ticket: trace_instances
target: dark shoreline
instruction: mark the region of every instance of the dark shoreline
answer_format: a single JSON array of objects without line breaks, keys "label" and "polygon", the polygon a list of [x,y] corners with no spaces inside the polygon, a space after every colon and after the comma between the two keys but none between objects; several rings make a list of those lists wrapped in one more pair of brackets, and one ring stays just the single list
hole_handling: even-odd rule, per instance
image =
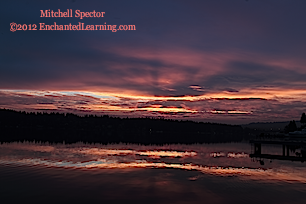
[{"label": "dark shoreline", "polygon": [[69,113],[35,113],[19,112],[12,110],[0,109],[0,142],[31,141],[57,143],[65,143],[69,144],[78,142],[97,143],[107,144],[112,143],[128,143],[143,144],[147,145],[152,144],[178,144],[211,143],[238,142],[250,139],[250,130],[243,129],[240,125],[233,125],[187,121],[171,120],[167,119],[145,118],[127,118],[111,117],[106,115],[100,116],[89,115],[81,116]]}]

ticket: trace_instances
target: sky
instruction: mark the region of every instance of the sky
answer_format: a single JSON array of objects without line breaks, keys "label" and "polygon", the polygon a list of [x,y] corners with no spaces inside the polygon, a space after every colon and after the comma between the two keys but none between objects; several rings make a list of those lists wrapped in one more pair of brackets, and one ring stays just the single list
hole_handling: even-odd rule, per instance
[{"label": "sky", "polygon": [[[0,108],[27,111],[58,112],[69,112],[79,114],[109,115],[127,117],[154,117],[234,124],[244,124],[254,122],[269,122],[298,120],[306,109],[306,1],[302,0],[158,0],[151,1],[135,0],[49,0],[41,1],[19,0],[0,1]],[[41,17],[42,13],[50,10],[56,12],[72,11],[72,17]],[[78,17],[77,12],[105,12],[102,17]],[[89,26],[89,30],[68,30],[69,24]],[[46,25],[65,25],[67,30],[47,30]],[[130,26],[131,30],[119,30],[118,28],[126,29]]]}]

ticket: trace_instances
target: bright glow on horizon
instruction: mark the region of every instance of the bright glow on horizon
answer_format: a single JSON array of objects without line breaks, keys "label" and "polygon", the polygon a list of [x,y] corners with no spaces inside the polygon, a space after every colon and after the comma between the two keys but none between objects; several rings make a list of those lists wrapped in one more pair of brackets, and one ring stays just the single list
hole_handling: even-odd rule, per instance
[{"label": "bright glow on horizon", "polygon": [[[290,120],[294,119],[291,115],[295,114],[295,117],[299,117],[301,113],[305,111],[303,103],[306,103],[306,91],[302,89],[294,90],[289,89],[285,90],[281,90],[276,88],[266,88],[250,89],[246,88],[235,92],[222,91],[218,93],[203,93],[202,95],[170,96],[152,96],[139,93],[116,93],[89,91],[63,91],[11,90],[0,90],[0,93],[5,97],[0,107],[2,108],[25,111],[34,111],[41,110],[67,112],[83,112],[91,114],[110,114],[121,115],[132,114],[132,117],[155,116],[165,116],[169,118],[186,117],[218,121],[218,115],[233,115],[229,120],[234,122],[235,118],[245,122],[244,119],[238,119],[243,116],[249,116],[252,122],[258,122],[263,120],[273,122],[275,118],[280,119],[278,111],[282,111],[283,120]],[[284,115],[285,112],[288,116]]]},{"label": "bright glow on horizon", "polygon": [[30,95],[43,96],[48,94],[58,96],[66,96],[64,95],[72,96],[81,95],[90,96],[103,99],[115,99],[124,98],[146,100],[185,100],[192,101],[208,99],[217,99],[221,98],[228,99],[237,99],[258,98],[267,99],[286,98],[290,99],[290,98],[299,96],[306,99],[306,89],[290,89],[268,88],[262,88],[252,89],[246,88],[235,92],[231,92],[223,91],[218,93],[212,92],[200,95],[194,95],[178,96],[155,96],[136,94],[112,93],[108,92],[80,91],[55,91],[33,90],[20,90],[0,89],[0,92],[12,93],[21,94],[26,94]]}]

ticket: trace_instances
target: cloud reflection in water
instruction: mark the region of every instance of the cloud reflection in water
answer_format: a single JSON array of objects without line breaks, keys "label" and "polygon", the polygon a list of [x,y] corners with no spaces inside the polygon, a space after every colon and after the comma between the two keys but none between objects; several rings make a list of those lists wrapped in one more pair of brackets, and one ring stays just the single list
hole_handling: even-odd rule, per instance
[{"label": "cloud reflection in water", "polygon": [[[0,164],[5,165],[40,165],[48,167],[57,167],[77,169],[92,169],[97,170],[102,169],[122,169],[145,168],[161,168],[176,169],[197,171],[206,174],[218,176],[236,176],[242,179],[247,179],[264,181],[271,180],[287,182],[295,182],[306,183],[306,166],[277,166],[277,161],[275,165],[270,164],[264,168],[260,167],[257,163],[252,162],[247,153],[243,152],[234,151],[231,143],[226,149],[224,145],[219,145],[223,152],[211,151],[213,146],[205,145],[189,145],[153,146],[129,145],[120,144],[116,145],[89,145],[85,144],[63,145],[44,145],[32,143],[11,143],[0,145]],[[201,176],[189,179],[196,180]],[[230,150],[225,154],[226,150]]]}]

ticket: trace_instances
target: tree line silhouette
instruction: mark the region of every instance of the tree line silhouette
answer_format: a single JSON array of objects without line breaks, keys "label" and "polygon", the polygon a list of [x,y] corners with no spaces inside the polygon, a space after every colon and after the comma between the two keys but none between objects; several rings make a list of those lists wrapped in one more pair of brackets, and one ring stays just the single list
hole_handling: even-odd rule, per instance
[{"label": "tree line silhouette", "polygon": [[246,133],[240,125],[233,125],[187,121],[183,121],[159,118],[127,118],[111,117],[107,115],[100,116],[90,115],[81,116],[69,113],[46,113],[20,112],[12,110],[0,109],[0,142],[25,141],[36,141],[58,143],[74,143],[79,141],[93,143],[127,143],[158,144],[183,143],[185,144],[196,143],[231,142],[238,142],[244,139]]},{"label": "tree line silhouette", "polygon": [[298,128],[295,122],[295,120],[289,122],[289,123],[286,127],[285,125],[284,132],[287,133],[303,129],[304,128],[306,128],[306,117],[305,113],[302,113],[300,121],[301,125],[301,126],[302,127]]}]

